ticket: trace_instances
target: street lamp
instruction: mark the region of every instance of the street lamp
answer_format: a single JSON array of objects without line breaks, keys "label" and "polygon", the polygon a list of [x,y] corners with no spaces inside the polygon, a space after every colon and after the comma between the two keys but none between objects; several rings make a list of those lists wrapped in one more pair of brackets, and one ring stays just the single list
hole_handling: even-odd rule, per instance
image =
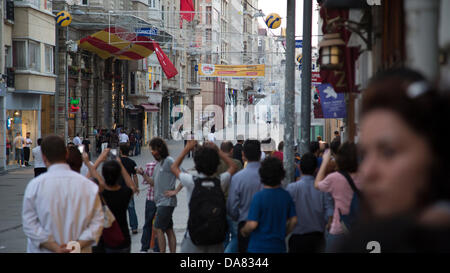
[{"label": "street lamp", "polygon": [[323,40],[319,43],[320,53],[320,59],[321,69],[338,69],[342,67],[342,51],[340,47],[345,46],[345,42],[341,39],[339,33],[334,33],[332,34],[325,34]]}]

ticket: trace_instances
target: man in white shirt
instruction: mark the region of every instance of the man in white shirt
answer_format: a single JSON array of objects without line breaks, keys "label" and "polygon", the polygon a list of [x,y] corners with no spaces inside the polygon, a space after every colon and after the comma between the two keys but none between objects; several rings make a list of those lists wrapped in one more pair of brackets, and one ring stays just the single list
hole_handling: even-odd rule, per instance
[{"label": "man in white shirt", "polygon": [[39,138],[37,141],[38,146],[32,149],[32,153],[34,160],[34,171],[35,177],[39,176],[41,174],[46,172],[47,170],[46,166],[43,160],[42,155],[41,146],[40,146],[42,142],[42,138]]},{"label": "man in white shirt", "polygon": [[23,148],[25,140],[24,139],[21,135],[19,131],[18,133],[17,131],[15,139],[14,138],[13,142],[15,149],[15,156],[18,163],[19,167],[25,167],[24,162],[24,157]]},{"label": "man in white shirt", "polygon": [[42,142],[41,148],[44,162],[48,168],[47,172],[31,180],[26,188],[23,201],[22,219],[23,229],[27,239],[27,253],[43,252],[47,253],[51,252],[64,253],[71,252],[65,247],[69,242],[74,241],[80,244],[81,252],[91,252],[91,246],[98,241],[103,230],[104,217],[101,203],[98,194],[98,186],[80,174],[72,171],[66,161],[67,150],[63,138],[53,135],[45,138]]},{"label": "man in white shirt", "polygon": [[75,146],[78,146],[82,144],[82,142],[79,136],[79,133],[76,133],[78,134],[74,137],[73,142]]},{"label": "man in white shirt", "polygon": [[32,144],[33,141],[31,140],[30,136],[30,132],[27,132],[25,141],[24,152],[24,158],[25,166],[30,166],[29,162],[30,158],[30,152]]},{"label": "man in white shirt", "polygon": [[119,144],[128,143],[129,139],[128,135],[124,133],[124,131],[122,130],[119,136]]}]

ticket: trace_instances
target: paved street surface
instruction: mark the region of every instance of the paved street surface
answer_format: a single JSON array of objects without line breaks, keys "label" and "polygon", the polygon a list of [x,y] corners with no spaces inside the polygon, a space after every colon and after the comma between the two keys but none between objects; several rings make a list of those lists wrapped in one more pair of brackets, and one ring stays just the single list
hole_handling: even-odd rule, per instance
[{"label": "paved street surface", "polygon": [[[0,253],[22,253],[26,252],[26,238],[23,232],[21,216],[23,196],[27,184],[33,177],[33,167],[28,167],[10,171],[6,174],[0,176]],[[173,217],[174,225],[174,229],[177,239],[177,252],[180,252],[180,245],[187,225],[188,213],[188,208],[185,189],[183,188],[177,196],[178,204],[174,211]],[[139,233],[132,236],[132,246],[131,251],[134,253],[139,253],[141,245],[140,241],[142,233],[142,228],[144,224],[144,215],[146,195],[147,193],[146,186],[142,184],[142,177],[138,175],[139,179],[141,193],[135,197],[136,212],[138,216],[139,229]],[[154,160],[148,147],[143,147],[142,154],[136,157],[130,157],[140,166],[144,167],[146,163]],[[183,149],[183,141],[168,141],[170,155],[175,159]],[[187,170],[192,170],[194,166],[192,158],[186,158],[181,166]],[[167,253],[169,251],[167,246]]]}]

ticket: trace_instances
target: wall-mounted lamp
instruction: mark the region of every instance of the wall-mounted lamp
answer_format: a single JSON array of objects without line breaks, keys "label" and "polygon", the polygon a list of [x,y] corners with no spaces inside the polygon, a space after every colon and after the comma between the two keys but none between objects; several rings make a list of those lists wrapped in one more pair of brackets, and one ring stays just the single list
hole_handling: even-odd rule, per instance
[{"label": "wall-mounted lamp", "polygon": [[340,33],[335,33],[331,34],[325,34],[322,41],[319,43],[320,53],[320,59],[321,69],[338,69],[342,67],[342,46],[345,46],[345,42],[340,38]]}]

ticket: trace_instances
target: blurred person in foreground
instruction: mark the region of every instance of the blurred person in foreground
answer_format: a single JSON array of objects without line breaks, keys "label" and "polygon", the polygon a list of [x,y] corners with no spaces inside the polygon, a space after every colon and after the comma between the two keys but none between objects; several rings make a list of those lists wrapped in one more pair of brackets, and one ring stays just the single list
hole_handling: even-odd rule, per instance
[{"label": "blurred person in foreground", "polygon": [[363,99],[360,146],[362,160],[360,168],[360,175],[363,182],[363,193],[365,197],[364,217],[361,227],[336,249],[342,252],[369,252],[368,241],[375,241],[379,244],[381,252],[450,252],[450,208],[449,204],[450,192],[449,174],[450,168],[450,146],[442,144],[442,140],[450,138],[449,129],[443,129],[450,114],[450,101],[447,95],[443,95],[428,85],[418,73],[407,69],[401,69],[386,72],[371,82]]}]

